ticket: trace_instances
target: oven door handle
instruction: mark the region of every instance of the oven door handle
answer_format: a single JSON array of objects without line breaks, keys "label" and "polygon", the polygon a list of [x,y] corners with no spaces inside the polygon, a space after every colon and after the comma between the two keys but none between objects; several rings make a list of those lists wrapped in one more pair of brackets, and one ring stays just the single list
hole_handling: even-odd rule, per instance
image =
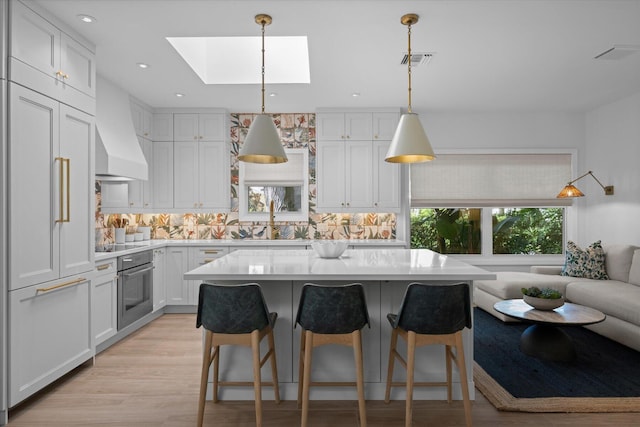
[{"label": "oven door handle", "polygon": [[122,273],[123,277],[130,277],[138,275],[154,269],[155,267],[153,266],[130,273]]}]

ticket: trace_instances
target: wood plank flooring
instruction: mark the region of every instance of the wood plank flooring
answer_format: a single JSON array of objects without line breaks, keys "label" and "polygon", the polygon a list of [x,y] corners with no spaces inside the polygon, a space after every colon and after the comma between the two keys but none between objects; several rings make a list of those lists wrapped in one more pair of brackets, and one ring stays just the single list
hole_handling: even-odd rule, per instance
[{"label": "wood plank flooring", "polygon": [[[82,426],[171,427],[194,426],[196,421],[200,366],[201,330],[195,329],[195,315],[167,314],[98,355],[94,366],[89,362],[27,401],[10,411],[8,427],[65,427]],[[478,391],[473,407],[473,419],[475,427],[490,426],[636,426],[640,425],[640,414],[537,414],[498,412]],[[416,401],[414,405],[414,426],[465,426],[462,402]],[[253,402],[221,402],[217,404],[207,401],[205,413],[205,425],[222,427],[255,426]],[[312,427],[337,427],[358,425],[356,401],[337,402],[315,401],[311,404],[309,420]],[[404,425],[404,401],[395,401],[387,405],[380,401],[367,401],[368,426],[392,427]],[[264,426],[295,426],[300,424],[300,413],[294,401],[285,401],[278,405],[271,401],[264,401]]]}]

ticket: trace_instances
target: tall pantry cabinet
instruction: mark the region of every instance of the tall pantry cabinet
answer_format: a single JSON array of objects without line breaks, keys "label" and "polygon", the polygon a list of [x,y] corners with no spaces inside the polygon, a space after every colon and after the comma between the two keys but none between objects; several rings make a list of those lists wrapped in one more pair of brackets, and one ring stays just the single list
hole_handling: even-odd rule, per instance
[{"label": "tall pantry cabinet", "polygon": [[31,2],[11,0],[9,4],[8,83],[7,107],[8,111],[7,177],[8,235],[8,407],[13,406],[93,356],[94,348],[90,325],[90,291],[89,274],[94,268],[94,226],[95,60],[94,47],[62,26]]}]

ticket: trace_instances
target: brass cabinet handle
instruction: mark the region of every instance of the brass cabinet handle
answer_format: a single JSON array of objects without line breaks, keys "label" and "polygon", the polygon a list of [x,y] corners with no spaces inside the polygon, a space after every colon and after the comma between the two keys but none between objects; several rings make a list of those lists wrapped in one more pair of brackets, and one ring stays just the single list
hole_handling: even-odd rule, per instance
[{"label": "brass cabinet handle", "polygon": [[217,250],[204,250],[203,252],[206,254],[217,254],[221,251]]},{"label": "brass cabinet handle", "polygon": [[[60,218],[54,222],[59,223],[70,222],[70,159],[61,157],[56,157],[55,160],[60,161],[59,178],[59,200]],[[64,185],[65,177],[65,163],[66,165],[66,186]],[[65,194],[66,196],[66,218],[65,215]]]},{"label": "brass cabinet handle", "polygon": [[105,270],[109,268],[112,265],[110,264],[105,264],[98,266],[95,268],[99,271]]},{"label": "brass cabinet handle", "polygon": [[80,278],[67,282],[45,288],[38,288],[37,287],[36,292],[48,292],[57,289],[70,286],[73,285],[87,281],[88,280],[80,276]]}]

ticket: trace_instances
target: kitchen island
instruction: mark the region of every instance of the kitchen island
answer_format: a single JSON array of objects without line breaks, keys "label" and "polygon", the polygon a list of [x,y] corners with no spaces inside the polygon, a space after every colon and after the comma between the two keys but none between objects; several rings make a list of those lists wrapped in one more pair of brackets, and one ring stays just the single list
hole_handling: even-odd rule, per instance
[{"label": "kitchen island", "polygon": [[[323,284],[342,284],[358,282],[364,285],[372,328],[363,329],[363,350],[366,400],[383,400],[391,329],[386,319],[387,313],[397,312],[407,285],[412,282],[468,283],[472,291],[472,280],[494,279],[495,274],[460,261],[428,250],[408,249],[349,249],[338,259],[322,259],[312,250],[238,250],[186,273],[184,279],[211,283],[232,284],[255,282],[261,284],[269,310],[278,312],[275,334],[278,369],[282,397],[287,400],[296,400],[298,373],[298,359],[300,328],[294,329],[295,316],[302,286],[308,282]],[[353,381],[356,377],[350,348],[331,345],[314,350],[312,378],[316,381]],[[430,346],[417,349],[415,377],[416,381],[443,381],[445,377],[445,360],[443,346]],[[221,375],[230,380],[239,381],[251,381],[251,354],[247,348],[224,348],[221,359]],[[356,399],[355,388],[316,387],[311,389],[311,399]],[[446,388],[428,387],[414,390],[414,399],[446,400]],[[221,389],[222,399],[253,399],[253,389]],[[472,331],[465,331],[464,340],[467,372],[473,372],[473,346]],[[459,379],[454,369],[454,398],[461,399]],[[392,399],[403,399],[405,391],[401,388],[393,388]],[[394,381],[404,381],[404,369],[395,369]],[[271,399],[272,391],[268,386],[264,391],[264,399]],[[474,395],[472,375],[468,376],[472,399]],[[265,380],[270,380],[270,374],[266,368],[263,372]]]}]

